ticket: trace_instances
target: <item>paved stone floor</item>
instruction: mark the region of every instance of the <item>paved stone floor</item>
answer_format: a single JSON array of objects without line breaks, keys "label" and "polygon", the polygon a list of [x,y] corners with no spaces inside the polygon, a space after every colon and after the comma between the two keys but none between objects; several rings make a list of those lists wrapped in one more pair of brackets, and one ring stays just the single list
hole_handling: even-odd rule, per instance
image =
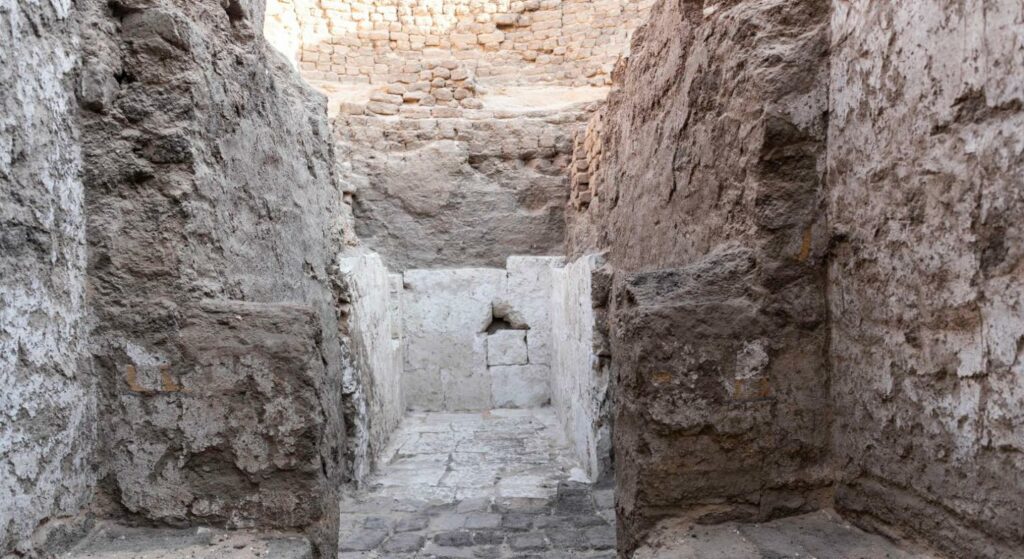
[{"label": "paved stone floor", "polygon": [[493,410],[481,413],[412,413],[393,436],[380,472],[368,482],[367,487],[342,502],[341,559],[472,558],[614,558],[613,489],[594,490],[566,448],[553,412],[548,408],[535,410]]}]

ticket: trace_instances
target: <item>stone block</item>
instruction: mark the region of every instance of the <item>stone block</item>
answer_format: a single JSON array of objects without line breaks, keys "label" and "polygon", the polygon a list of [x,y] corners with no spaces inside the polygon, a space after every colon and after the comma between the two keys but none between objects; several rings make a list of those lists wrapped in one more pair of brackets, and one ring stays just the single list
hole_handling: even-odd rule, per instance
[{"label": "stone block", "polygon": [[385,103],[376,101],[372,101],[366,104],[367,110],[373,113],[381,115],[394,115],[398,113],[399,109],[399,105],[397,104]]},{"label": "stone block", "polygon": [[514,366],[495,366],[489,368],[492,385],[492,397],[495,407],[504,408],[527,408],[540,407],[548,404],[550,400],[549,391],[549,367],[530,365],[516,365]]},{"label": "stone block", "polygon": [[[147,365],[139,358],[124,367],[126,388],[134,393],[126,405],[114,439],[124,442],[110,458],[114,477],[123,490],[124,505],[143,512],[152,518],[181,518],[185,513],[182,503],[191,503],[187,512],[201,518],[228,518],[251,525],[286,527],[303,526],[316,521],[322,513],[322,457],[316,444],[326,427],[322,396],[326,377],[322,357],[320,321],[314,309],[298,305],[204,300],[184,315],[178,341],[181,353],[173,367]],[[149,368],[157,369],[159,397],[147,381]],[[161,427],[152,426],[153,417],[163,417]]]},{"label": "stone block", "polygon": [[499,330],[487,336],[487,361],[489,366],[502,365],[524,365],[528,363],[526,336],[527,330]]}]

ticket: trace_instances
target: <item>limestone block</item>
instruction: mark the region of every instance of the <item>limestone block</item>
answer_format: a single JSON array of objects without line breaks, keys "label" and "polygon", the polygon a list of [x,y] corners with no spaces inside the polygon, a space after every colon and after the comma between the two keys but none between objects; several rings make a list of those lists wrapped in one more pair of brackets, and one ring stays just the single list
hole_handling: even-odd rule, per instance
[{"label": "limestone block", "polygon": [[406,408],[404,396],[401,391],[404,364],[401,350],[400,305],[401,283],[390,276],[379,255],[373,252],[356,256],[345,256],[338,259],[335,292],[342,305],[338,330],[345,336],[352,355],[353,366],[347,369],[345,382],[347,386],[356,387],[349,397],[359,409],[366,409],[349,420],[354,423],[348,430],[356,434],[349,442],[349,447],[357,447],[353,476],[360,480],[367,474],[382,452],[390,434],[398,424]]},{"label": "limestone block", "polygon": [[366,108],[371,112],[382,115],[393,115],[397,114],[399,110],[399,105],[374,101],[367,103]]},{"label": "limestone block", "polygon": [[587,255],[554,272],[553,285],[550,302],[552,358],[551,390],[552,404],[573,451],[592,479],[599,479],[610,472],[611,405],[608,398],[609,364],[601,321],[602,310],[607,304],[604,287],[610,280],[610,272],[599,255]]},{"label": "limestone block", "polygon": [[560,257],[545,257],[513,256],[507,259],[508,281],[504,301],[509,304],[516,314],[530,329],[527,335],[529,358],[529,363],[536,365],[547,365],[551,363],[550,336],[549,296],[552,288],[553,272],[564,265],[564,259]]},{"label": "limestone block", "polygon": [[405,357],[404,389],[410,408],[420,410],[486,410],[492,405],[486,353],[486,331],[492,320],[492,301],[504,291],[506,279],[503,269],[410,270],[404,273],[403,310],[403,333],[406,344]]},{"label": "limestone block", "polygon": [[370,100],[386,104],[392,104],[396,105],[401,103],[402,101],[401,93],[397,93],[393,94],[385,92],[376,92],[371,95]]},{"label": "limestone block", "polygon": [[547,367],[532,365],[514,365],[490,367],[492,392],[492,397],[495,407],[502,408],[523,408],[540,407],[548,404],[550,400],[549,391],[549,371]]},{"label": "limestone block", "polygon": [[487,362],[489,366],[502,365],[524,365],[528,363],[527,348],[527,330],[498,330],[487,336]]}]

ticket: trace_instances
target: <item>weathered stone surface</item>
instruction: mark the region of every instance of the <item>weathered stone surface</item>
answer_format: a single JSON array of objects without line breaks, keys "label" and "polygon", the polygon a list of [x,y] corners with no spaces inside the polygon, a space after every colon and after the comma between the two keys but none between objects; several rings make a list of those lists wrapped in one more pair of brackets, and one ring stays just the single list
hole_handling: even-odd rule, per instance
[{"label": "weathered stone surface", "polygon": [[346,453],[350,462],[348,468],[353,479],[364,480],[384,450],[388,438],[404,415],[406,403],[402,388],[402,378],[404,366],[401,329],[401,277],[388,273],[377,253],[341,256],[338,260],[338,277],[335,285],[336,297],[339,303],[340,331],[351,351],[351,366],[345,368],[344,400],[350,422]]},{"label": "weathered stone surface", "polygon": [[30,538],[40,522],[72,516],[88,501],[96,477],[90,461],[95,440],[96,397],[85,352],[86,281],[85,222],[80,153],[75,115],[73,72],[79,60],[71,3],[63,2],[29,3],[0,1],[0,251],[0,396],[0,557],[12,552],[29,555],[38,543]]},{"label": "weathered stone surface", "polygon": [[607,337],[607,309],[612,274],[600,255],[588,255],[580,258],[555,272],[550,308],[553,357],[550,376],[552,404],[576,456],[592,480],[609,480],[612,473],[611,457],[612,405],[610,387],[610,354]]},{"label": "weathered stone surface", "polygon": [[828,497],[829,403],[824,261],[828,238],[825,230],[823,180],[827,106],[828,1],[816,0],[784,2],[755,0],[715,4],[702,11],[702,2],[656,3],[649,24],[637,31],[629,60],[601,118],[600,168],[588,176],[588,184],[597,186],[595,197],[573,217],[569,246],[571,256],[606,247],[617,278],[612,304],[611,358],[616,377],[615,455],[621,553],[628,554],[656,518],[669,511],[686,511],[710,521],[734,518],[751,520],[815,509]]},{"label": "weathered stone surface", "polygon": [[[392,454],[364,488],[347,497],[342,507],[340,541],[358,541],[361,551],[342,552],[339,559],[377,557],[410,559],[414,556],[505,559],[544,558],[610,559],[609,546],[614,547],[615,532],[607,499],[598,510],[592,485],[569,481],[580,470],[561,437],[561,429],[551,408],[524,410],[493,410],[480,413],[412,412],[398,429],[390,447]],[[556,536],[562,534],[570,535],[572,540]],[[377,543],[382,532],[387,538]],[[365,536],[372,529],[373,538]]]},{"label": "weathered stone surface", "polygon": [[507,319],[514,323],[519,322],[528,325],[527,338],[528,364],[549,367],[552,362],[551,296],[556,272],[564,266],[565,262],[561,256],[553,257],[521,256],[517,255],[508,257],[506,264],[508,274],[507,291],[495,307],[500,310],[506,310],[509,315]]},{"label": "weathered stone surface", "polygon": [[549,0],[528,10],[522,2],[444,0],[428,4],[414,3],[397,5],[388,1],[342,4],[329,0],[269,0],[266,27],[274,45],[300,68],[307,79],[347,83],[411,83],[424,74],[436,80],[466,80],[466,67],[494,83],[557,83],[579,85],[603,85],[609,82],[611,70],[620,53],[628,47],[630,34],[647,16],[652,0]]},{"label": "weathered stone surface", "polygon": [[[328,270],[340,247],[343,208],[324,103],[265,42],[261,34],[263,2],[186,1],[87,1],[76,4],[82,31],[83,79],[113,88],[110,95],[91,95],[80,104],[89,241],[89,296],[95,324],[92,348],[100,391],[100,507],[113,514],[130,513],[165,522],[207,522],[269,526],[322,527],[315,540],[329,554],[336,492],[345,478],[342,373],[348,348],[341,344]],[[214,310],[201,300],[237,301],[237,311]]]},{"label": "weathered stone surface", "polygon": [[[513,114],[514,118],[490,118],[474,120],[460,118],[394,119],[354,116],[339,117],[336,122],[340,158],[361,181],[354,198],[357,232],[363,243],[380,253],[392,270],[447,267],[504,266],[509,255],[558,255],[564,241],[565,168],[571,147],[571,130],[589,114],[579,108],[564,112]],[[541,146],[538,138],[553,137],[549,146]]]},{"label": "weathered stone surface", "polygon": [[320,345],[319,319],[312,308],[292,305],[218,301],[206,301],[184,312],[172,357],[165,362],[127,364],[122,367],[117,402],[120,420],[105,428],[112,440],[124,441],[125,451],[110,453],[111,480],[121,488],[121,505],[137,513],[164,521],[200,520],[209,523],[249,526],[305,527],[317,522],[323,513],[320,444],[328,436],[325,413],[317,401],[326,380]]},{"label": "weathered stone surface", "polygon": [[861,1],[836,3],[832,19],[832,112],[829,139],[829,206],[836,247],[829,271],[836,464],[841,468],[836,503],[841,512],[873,528],[918,536],[955,557],[992,558],[1018,556],[1024,548],[1024,249],[1024,73],[1024,7],[1019,1],[998,1],[968,8],[957,2],[934,0],[910,4]]}]

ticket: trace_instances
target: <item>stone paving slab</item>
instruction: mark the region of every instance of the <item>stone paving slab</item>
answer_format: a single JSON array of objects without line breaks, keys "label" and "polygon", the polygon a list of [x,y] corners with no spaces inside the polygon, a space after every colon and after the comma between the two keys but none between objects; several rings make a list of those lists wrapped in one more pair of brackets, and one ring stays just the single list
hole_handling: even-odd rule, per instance
[{"label": "stone paving slab", "polygon": [[613,559],[615,542],[613,499],[610,489],[594,490],[567,448],[551,409],[495,410],[483,413],[412,413],[392,439],[382,470],[368,482],[366,489],[343,499],[339,559],[396,559],[431,558],[500,559],[512,558],[563,559]]},{"label": "stone paving slab", "polygon": [[70,551],[59,555],[59,559],[247,559],[257,558],[278,559],[313,559],[313,552],[310,542],[302,535],[270,532],[224,531],[205,528],[174,529],[125,527],[113,523],[100,523]]}]

